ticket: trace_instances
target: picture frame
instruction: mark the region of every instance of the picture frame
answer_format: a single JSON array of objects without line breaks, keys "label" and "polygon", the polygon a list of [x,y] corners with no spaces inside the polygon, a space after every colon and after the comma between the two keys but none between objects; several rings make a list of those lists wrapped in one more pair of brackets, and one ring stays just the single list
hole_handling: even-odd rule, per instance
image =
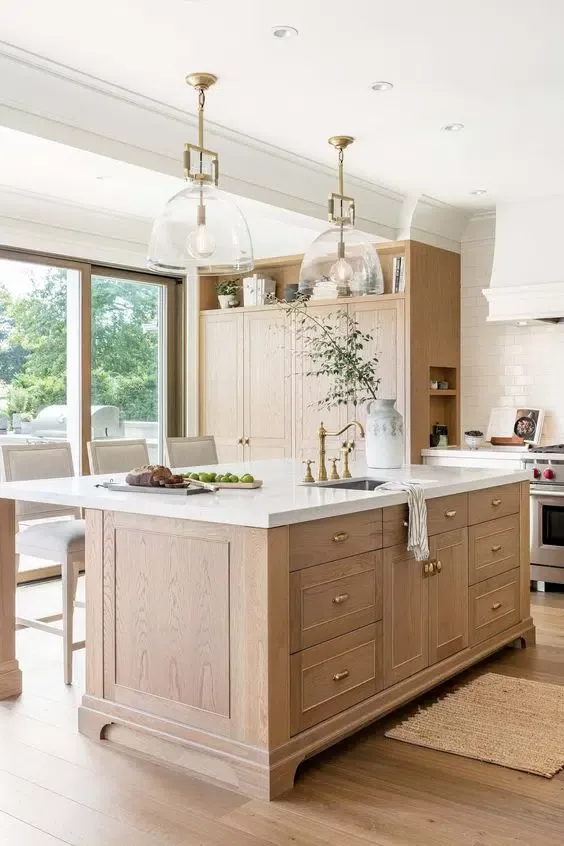
[{"label": "picture frame", "polygon": [[[494,445],[520,446],[527,444],[538,446],[541,440],[545,414],[544,409],[534,408],[499,407],[491,410],[486,439]],[[532,421],[527,426],[527,420]]]}]

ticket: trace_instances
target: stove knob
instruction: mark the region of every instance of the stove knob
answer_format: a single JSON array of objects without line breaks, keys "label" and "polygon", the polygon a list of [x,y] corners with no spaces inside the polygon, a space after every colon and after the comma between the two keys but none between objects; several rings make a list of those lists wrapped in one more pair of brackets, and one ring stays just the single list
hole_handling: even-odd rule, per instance
[{"label": "stove knob", "polygon": [[555,478],[555,471],[550,468],[548,468],[544,470],[543,475],[544,479],[549,480],[551,480]]},{"label": "stove knob", "polygon": [[542,474],[541,473],[540,469],[537,467],[536,466],[533,470],[533,475],[534,479],[540,479]]}]

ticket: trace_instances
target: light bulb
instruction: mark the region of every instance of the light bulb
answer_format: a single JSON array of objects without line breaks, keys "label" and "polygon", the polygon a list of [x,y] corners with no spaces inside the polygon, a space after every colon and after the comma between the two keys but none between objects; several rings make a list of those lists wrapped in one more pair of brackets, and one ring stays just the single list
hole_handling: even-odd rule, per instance
[{"label": "light bulb", "polygon": [[187,242],[187,251],[194,259],[204,258],[208,258],[212,256],[216,247],[215,241],[205,224],[201,224],[188,235]]},{"label": "light bulb", "polygon": [[332,266],[330,270],[330,276],[331,280],[341,285],[349,283],[354,278],[354,272],[350,264],[343,258],[339,258]]}]

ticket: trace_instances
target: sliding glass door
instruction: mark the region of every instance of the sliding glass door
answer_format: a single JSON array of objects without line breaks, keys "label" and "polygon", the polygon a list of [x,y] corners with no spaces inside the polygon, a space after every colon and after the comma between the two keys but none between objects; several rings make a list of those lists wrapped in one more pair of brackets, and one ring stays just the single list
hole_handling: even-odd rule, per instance
[{"label": "sliding glass door", "polygon": [[183,311],[182,288],[175,279],[8,250],[0,250],[0,444],[29,439],[67,440],[71,443],[76,473],[88,473],[86,442],[98,438],[146,438],[152,462],[163,461],[165,436],[183,434],[183,378],[182,351]]},{"label": "sliding glass door", "polygon": [[81,334],[80,305],[85,268],[79,264],[71,266],[43,260],[23,261],[5,257],[7,253],[0,253],[0,444],[18,441],[52,439],[68,440],[71,444],[75,465],[80,466],[81,444]]},{"label": "sliding glass door", "polygon": [[164,438],[167,432],[178,429],[176,401],[178,393],[175,387],[177,371],[177,331],[174,321],[175,282],[93,268],[91,282],[91,372],[92,438],[139,438],[147,441],[151,461],[155,463],[164,461]]}]

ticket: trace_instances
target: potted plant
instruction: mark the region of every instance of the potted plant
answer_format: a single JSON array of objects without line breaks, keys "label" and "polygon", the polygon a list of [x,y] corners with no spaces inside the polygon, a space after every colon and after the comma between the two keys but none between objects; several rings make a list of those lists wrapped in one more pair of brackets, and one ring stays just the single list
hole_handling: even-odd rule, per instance
[{"label": "potted plant", "polygon": [[216,286],[220,308],[224,309],[227,308],[236,307],[239,303],[238,299],[239,281],[235,279],[217,281]]},{"label": "potted plant", "polygon": [[327,386],[326,394],[317,404],[320,409],[334,407],[338,405],[366,406],[366,461],[369,468],[386,468],[401,467],[404,461],[403,418],[395,406],[395,398],[379,398],[378,393],[380,379],[376,376],[378,360],[366,347],[374,343],[374,337],[362,329],[346,310],[341,309],[323,317],[309,307],[306,299],[300,298],[295,303],[280,304],[295,321],[296,331],[301,342],[302,355],[307,363],[306,376],[316,378],[322,378]]}]

